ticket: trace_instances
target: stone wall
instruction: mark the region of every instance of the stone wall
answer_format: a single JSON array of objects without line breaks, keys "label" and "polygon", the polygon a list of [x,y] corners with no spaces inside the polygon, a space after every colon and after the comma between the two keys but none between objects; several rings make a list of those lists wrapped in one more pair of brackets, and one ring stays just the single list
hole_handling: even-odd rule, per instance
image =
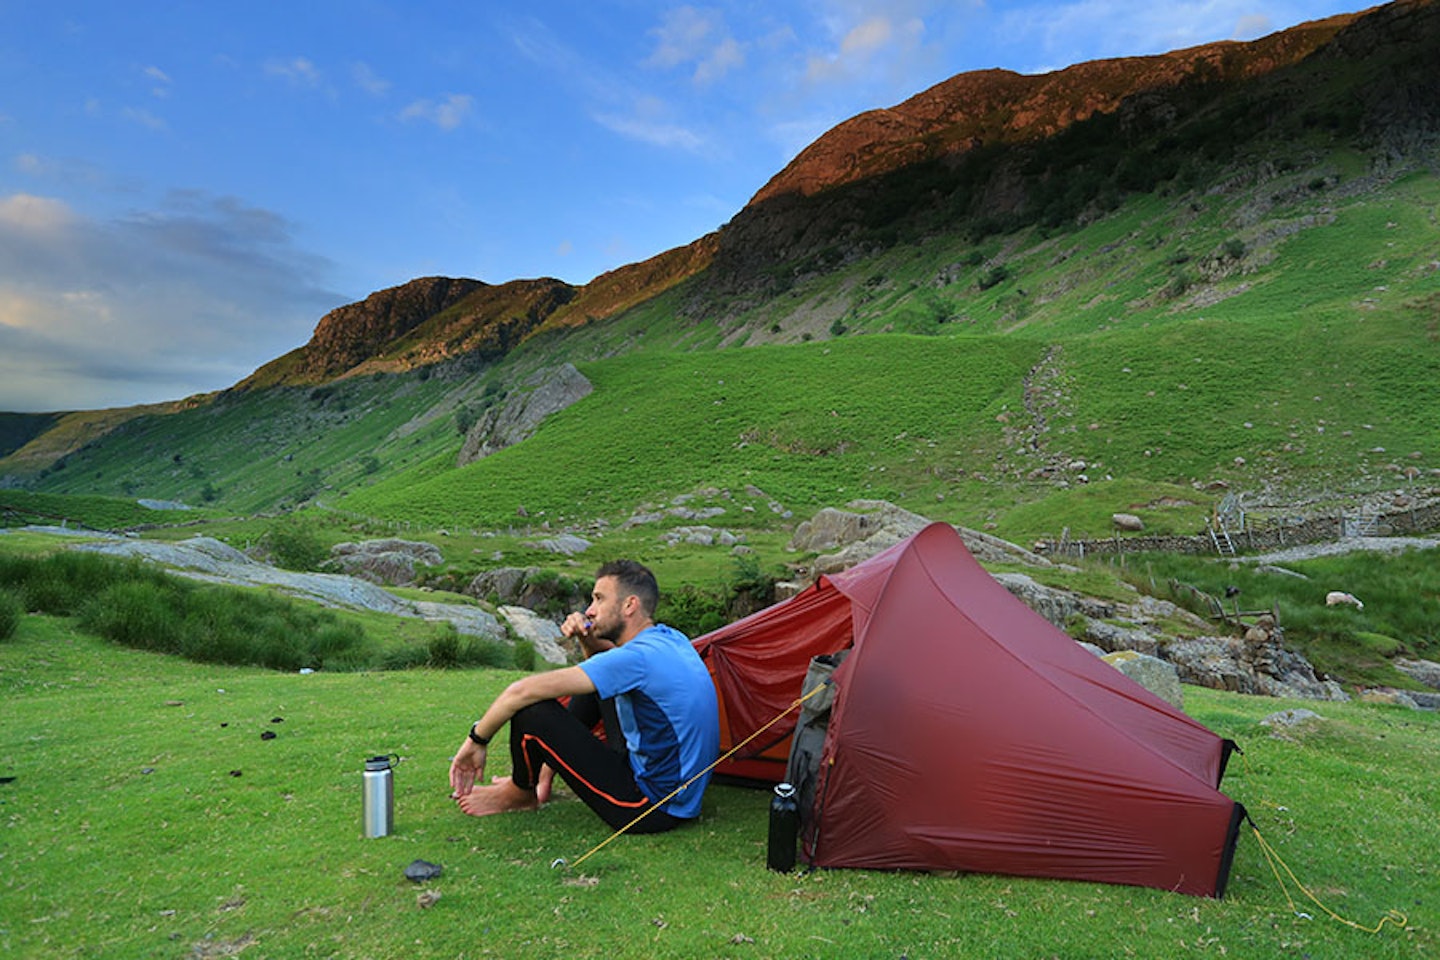
[{"label": "stone wall", "polygon": [[[1356,515],[1333,514],[1306,518],[1253,520],[1242,533],[1232,533],[1230,539],[1237,551],[1271,551],[1304,544],[1337,541],[1355,528]],[[1104,538],[1036,542],[1036,552],[1051,557],[1111,556],[1116,554],[1158,551],[1191,554],[1214,554],[1218,552],[1215,539],[1208,533],[1194,536],[1117,533],[1110,537]],[[1365,519],[1374,524],[1368,535],[1395,536],[1440,530],[1440,502]]]}]

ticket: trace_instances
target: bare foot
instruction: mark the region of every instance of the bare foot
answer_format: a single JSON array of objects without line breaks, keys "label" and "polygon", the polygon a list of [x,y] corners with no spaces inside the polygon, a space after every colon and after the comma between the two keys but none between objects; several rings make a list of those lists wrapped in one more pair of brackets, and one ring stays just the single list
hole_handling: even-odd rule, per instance
[{"label": "bare foot", "polygon": [[[542,765],[535,792],[539,806],[548,803],[551,798],[555,776],[554,770],[549,765]],[[492,784],[510,784],[512,780],[510,776],[496,775],[491,778]]]},{"label": "bare foot", "polygon": [[469,793],[458,798],[457,803],[464,813],[474,816],[484,816],[507,812],[538,809],[540,803],[535,790],[525,790],[516,786],[507,778],[496,778],[493,784],[473,787]]}]

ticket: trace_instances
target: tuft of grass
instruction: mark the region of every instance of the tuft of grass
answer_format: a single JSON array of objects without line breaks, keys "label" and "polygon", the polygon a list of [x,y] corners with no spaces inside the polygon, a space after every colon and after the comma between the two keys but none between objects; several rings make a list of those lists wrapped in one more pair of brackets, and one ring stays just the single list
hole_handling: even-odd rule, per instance
[{"label": "tuft of grass", "polygon": [[0,588],[0,642],[8,640],[14,636],[25,611],[20,599],[14,592],[8,589]]}]

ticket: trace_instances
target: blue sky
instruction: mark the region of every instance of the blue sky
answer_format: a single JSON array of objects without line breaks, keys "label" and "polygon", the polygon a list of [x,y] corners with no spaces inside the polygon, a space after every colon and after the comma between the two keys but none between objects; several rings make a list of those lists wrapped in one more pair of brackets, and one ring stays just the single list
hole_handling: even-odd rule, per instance
[{"label": "blue sky", "polygon": [[721,226],[805,145],[850,115],[896,103],[958,72],[995,67],[1036,74],[1092,59],[1157,53],[1216,40],[1244,40],[1369,4],[1331,0],[1072,0],[768,0],[687,4],[614,0],[411,2],[344,0],[158,3],[0,1],[0,411],[94,409],[168,400],[229,386],[265,362],[305,343],[325,311],[419,276],[465,276],[493,283],[548,275],[575,283],[690,241]]}]

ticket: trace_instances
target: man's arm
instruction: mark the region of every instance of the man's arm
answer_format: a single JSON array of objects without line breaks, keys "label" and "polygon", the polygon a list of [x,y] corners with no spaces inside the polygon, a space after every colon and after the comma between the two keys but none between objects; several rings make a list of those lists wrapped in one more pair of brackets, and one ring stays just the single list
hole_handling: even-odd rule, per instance
[{"label": "man's arm", "polygon": [[[476,735],[486,739],[492,738],[514,714],[531,704],[568,695],[577,695],[595,692],[595,685],[579,666],[529,675],[509,685],[496,699],[472,728]],[[454,797],[465,795],[483,775],[487,750],[467,736],[451,762],[450,780]]]}]

